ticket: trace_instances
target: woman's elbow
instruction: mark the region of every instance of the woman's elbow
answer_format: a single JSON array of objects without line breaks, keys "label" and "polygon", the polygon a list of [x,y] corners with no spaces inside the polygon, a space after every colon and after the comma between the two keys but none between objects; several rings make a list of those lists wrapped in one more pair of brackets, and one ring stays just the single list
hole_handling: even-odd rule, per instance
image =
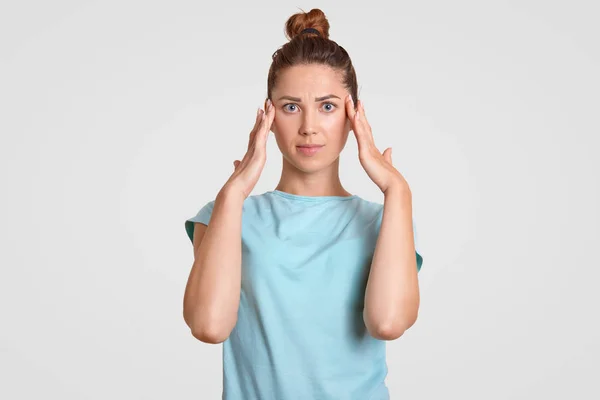
[{"label": "woman's elbow", "polygon": [[224,342],[228,338],[230,334],[230,330],[220,329],[216,329],[208,327],[198,327],[192,326],[191,331],[192,335],[197,339],[202,342],[210,344],[218,344]]},{"label": "woman's elbow", "polygon": [[375,339],[390,341],[395,340],[401,337],[404,333],[406,329],[387,327],[379,327],[374,330],[371,334]]},{"label": "woman's elbow", "polygon": [[193,336],[197,339],[205,343],[214,344],[218,344],[226,341],[237,321],[235,319],[232,325],[228,323],[217,323],[206,321],[195,320],[189,316],[186,321],[186,322]]}]

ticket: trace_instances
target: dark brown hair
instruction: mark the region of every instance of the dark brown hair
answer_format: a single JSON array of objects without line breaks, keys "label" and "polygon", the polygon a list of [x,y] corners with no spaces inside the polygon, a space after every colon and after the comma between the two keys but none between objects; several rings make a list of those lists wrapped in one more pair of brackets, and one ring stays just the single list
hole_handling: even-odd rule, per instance
[{"label": "dark brown hair", "polygon": [[[319,9],[311,9],[308,13],[304,12],[294,14],[287,21],[285,25],[285,35],[290,41],[279,48],[272,56],[272,63],[269,70],[267,84],[267,96],[270,100],[280,72],[285,69],[297,65],[318,64],[328,66],[341,74],[343,83],[352,96],[356,108],[358,97],[358,87],[356,74],[349,55],[344,48],[329,38],[329,23],[323,12]],[[300,33],[307,28],[312,28],[318,30],[320,34],[312,33]]]}]

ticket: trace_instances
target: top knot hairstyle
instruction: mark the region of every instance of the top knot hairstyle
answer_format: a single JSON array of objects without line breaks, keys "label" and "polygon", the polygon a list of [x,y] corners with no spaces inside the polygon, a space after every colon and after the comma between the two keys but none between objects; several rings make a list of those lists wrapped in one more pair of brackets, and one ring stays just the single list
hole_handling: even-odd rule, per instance
[{"label": "top knot hairstyle", "polygon": [[349,55],[344,48],[329,38],[329,23],[324,13],[319,9],[311,9],[308,13],[304,12],[294,14],[287,21],[285,25],[285,34],[289,41],[278,49],[272,56],[272,63],[269,70],[267,85],[267,97],[271,99],[273,89],[276,85],[278,76],[281,71],[292,66],[301,65],[318,64],[328,66],[341,73],[343,83],[352,96],[356,108],[358,97],[358,87],[356,74]]}]

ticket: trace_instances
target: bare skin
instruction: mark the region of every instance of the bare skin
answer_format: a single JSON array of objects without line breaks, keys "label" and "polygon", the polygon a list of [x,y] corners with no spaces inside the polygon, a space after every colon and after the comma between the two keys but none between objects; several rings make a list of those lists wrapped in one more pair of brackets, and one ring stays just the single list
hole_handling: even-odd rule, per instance
[{"label": "bare skin", "polygon": [[[276,113],[272,129],[283,158],[283,166],[280,180],[275,189],[290,193],[311,196],[347,196],[352,195],[343,187],[339,177],[339,157],[346,144],[351,127],[345,108],[345,99],[349,92],[342,84],[341,75],[328,67],[320,65],[310,65],[306,66],[296,66],[283,71],[280,75],[277,84],[272,93],[272,97]],[[325,145],[316,155],[310,156],[303,155],[296,146],[309,143]],[[315,101],[316,98],[323,97],[330,94],[338,97]],[[298,101],[282,98],[284,95],[299,99]]]},{"label": "bare skin", "polygon": [[[284,162],[281,177],[276,189],[288,193],[307,196],[351,196],[339,180],[339,157],[346,144],[350,130],[354,132],[358,145],[360,163],[370,178],[385,195],[382,226],[376,246],[366,291],[363,318],[368,331],[376,338],[390,340],[397,338],[416,321],[419,302],[419,294],[413,237],[411,192],[406,181],[392,165],[391,147],[380,153],[375,144],[361,100],[355,105],[337,72],[328,67],[320,65],[302,65],[282,71],[272,94],[272,107],[269,98],[265,103],[265,118],[258,118],[250,134],[247,152],[242,159],[234,161],[234,171],[217,196],[209,226],[195,223],[194,244],[195,260],[189,277],[184,300],[184,317],[196,338],[207,343],[220,343],[228,337],[237,320],[241,283],[241,222],[243,202],[250,195],[264,168],[266,161],[266,139],[271,130],[274,134]],[[318,144],[324,146],[316,153],[308,156],[297,147],[305,144]]]},{"label": "bare skin", "polygon": [[266,115],[259,110],[254,126],[250,133],[247,151],[241,162],[236,160],[234,172],[217,195],[209,224],[195,223],[193,239],[194,261],[185,290],[183,312],[184,318],[194,337],[203,342],[217,344],[225,341],[235,326],[237,319],[241,286],[241,226],[243,203],[254,187],[264,167],[266,158],[266,141],[274,116],[274,108],[267,106]]}]

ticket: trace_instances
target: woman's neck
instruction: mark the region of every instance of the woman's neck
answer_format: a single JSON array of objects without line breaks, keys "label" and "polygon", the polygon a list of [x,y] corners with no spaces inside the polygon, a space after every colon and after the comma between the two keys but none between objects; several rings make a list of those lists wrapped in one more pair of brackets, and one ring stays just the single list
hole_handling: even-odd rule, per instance
[{"label": "woman's neck", "polygon": [[339,157],[333,164],[322,170],[308,173],[300,170],[283,158],[283,165],[282,172],[279,183],[275,189],[280,191],[297,195],[310,196],[351,196],[352,194],[345,190],[339,178]]}]

